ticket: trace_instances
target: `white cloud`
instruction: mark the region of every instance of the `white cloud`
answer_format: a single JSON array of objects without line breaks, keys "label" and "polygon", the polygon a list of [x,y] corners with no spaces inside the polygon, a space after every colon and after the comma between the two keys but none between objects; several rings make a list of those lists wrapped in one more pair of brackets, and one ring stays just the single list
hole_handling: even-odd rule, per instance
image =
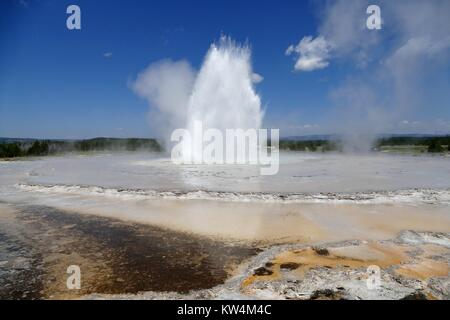
[{"label": "white cloud", "polygon": [[[320,22],[316,37],[304,37],[301,42],[305,41],[305,53],[300,53],[300,45],[292,45],[287,48],[285,55],[298,54],[295,69],[309,71],[327,67],[332,59],[347,59],[359,67],[366,67],[371,61],[394,61],[399,64],[411,67],[411,63],[416,63],[421,58],[438,56],[450,49],[450,19],[448,19],[448,13],[450,9],[450,2],[446,0],[423,1],[419,0],[379,0],[383,22],[383,32],[366,29],[366,9],[371,3],[367,0],[335,0],[333,1],[325,1],[325,6],[321,9]],[[381,44],[385,48],[389,48],[388,53],[384,50],[377,50],[382,39],[389,39],[389,45]],[[324,49],[318,53],[312,52],[315,41],[319,51],[321,43]],[[393,63],[388,68],[392,68]]]},{"label": "white cloud", "polygon": [[106,58],[109,58],[113,56],[113,53],[111,52],[107,52],[102,55]]},{"label": "white cloud", "polygon": [[292,45],[291,45],[286,49],[285,54],[285,55],[289,55],[293,53],[295,51],[295,47]]},{"label": "white cloud", "polygon": [[[447,15],[450,10],[450,1],[446,0],[423,1],[419,0],[379,0],[384,28],[380,31],[368,30],[366,26],[368,0],[335,0],[320,2],[326,5],[320,8],[320,20],[316,35],[302,38],[299,44],[289,46],[284,54],[296,56],[295,70],[308,71],[326,68],[336,60],[357,67],[357,72],[347,68],[349,74],[333,87],[330,97],[337,110],[330,116],[330,123],[336,126],[333,130],[351,130],[364,133],[394,130],[400,126],[412,131],[428,130],[433,131],[433,127],[430,123],[413,121],[401,124],[403,119],[433,116],[433,109],[441,111],[447,107],[446,100],[448,96],[448,79],[444,74],[449,65],[450,53],[450,20]],[[423,108],[427,108],[428,116],[423,116]],[[444,132],[445,125],[440,124],[439,128]]]},{"label": "white cloud", "polygon": [[329,58],[329,54],[331,47],[325,38],[321,36],[314,38],[311,36],[307,36],[302,39],[296,47],[292,45],[288,47],[285,53],[287,55],[296,54],[296,62],[294,68],[299,71],[311,71],[326,68],[330,63],[326,60]]},{"label": "white cloud", "polygon": [[257,73],[253,73],[252,76],[252,82],[256,84],[262,82],[264,79],[264,77]]},{"label": "white cloud", "polygon": [[[295,69],[302,71],[311,71],[328,67],[331,59],[338,58],[351,58],[357,67],[365,67],[368,63],[370,59],[370,47],[377,43],[379,39],[377,31],[369,33],[366,27],[366,9],[369,4],[368,0],[337,0],[325,2],[325,7],[322,11],[317,37],[303,37],[297,46],[290,45],[284,54],[289,55],[293,53],[298,53],[298,59],[296,60]],[[304,53],[300,52],[300,44],[304,42],[303,49]]]}]

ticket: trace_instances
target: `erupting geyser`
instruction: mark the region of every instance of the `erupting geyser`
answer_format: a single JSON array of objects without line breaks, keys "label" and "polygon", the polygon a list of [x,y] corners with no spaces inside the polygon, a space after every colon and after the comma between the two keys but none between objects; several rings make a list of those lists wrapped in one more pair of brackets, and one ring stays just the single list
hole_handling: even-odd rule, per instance
[{"label": "erupting geyser", "polygon": [[[198,142],[202,142],[203,136],[198,132],[194,123],[200,121],[204,130],[211,128],[217,129],[225,133],[225,129],[260,129],[263,116],[260,97],[255,93],[253,82],[253,73],[251,63],[251,51],[249,47],[239,45],[227,37],[221,37],[219,44],[212,44],[206,56],[203,64],[197,76],[188,104],[186,128],[191,132],[193,146]],[[195,148],[190,150],[184,149],[183,156],[187,159],[191,159],[191,153],[193,150],[192,160],[203,156],[195,153]]]}]

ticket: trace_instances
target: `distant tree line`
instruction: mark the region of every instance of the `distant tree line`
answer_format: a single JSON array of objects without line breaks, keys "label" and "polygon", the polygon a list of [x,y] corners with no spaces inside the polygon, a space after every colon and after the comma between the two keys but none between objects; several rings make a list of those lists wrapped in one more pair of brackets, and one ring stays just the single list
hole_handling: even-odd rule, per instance
[{"label": "distant tree line", "polygon": [[[12,141],[9,139],[4,141],[0,140],[0,158],[10,158],[26,156],[41,156],[72,152],[109,151],[148,151],[159,152],[163,150],[160,144],[154,139],[147,139],[133,138],[129,139],[111,138],[93,138],[95,139],[70,141],[68,140],[24,140]],[[373,146],[378,149],[384,146],[426,146],[429,153],[437,153],[446,151],[450,151],[450,136],[430,137],[413,137],[404,136],[400,137],[379,138]],[[280,150],[321,152],[334,151],[343,151],[342,144],[337,140],[281,140],[279,144]]]},{"label": "distant tree line", "polygon": [[162,151],[160,144],[154,139],[145,139],[133,138],[129,139],[107,138],[95,138],[95,139],[75,141],[73,147],[75,151],[136,151],[141,150],[158,151],[156,152]]},{"label": "distant tree line", "polygon": [[44,156],[54,154],[72,152],[105,151],[149,151],[158,152],[162,151],[161,145],[154,139],[145,139],[133,138],[129,139],[109,138],[94,138],[96,139],[69,141],[70,140],[46,140],[18,141],[0,141],[0,158],[10,158],[28,156]]},{"label": "distant tree line", "polygon": [[[401,136],[397,137],[390,137],[377,139],[373,146],[369,146],[378,149],[384,146],[426,146],[428,152],[433,153],[448,151],[450,151],[450,136],[428,137],[418,137]],[[281,150],[300,151],[343,151],[343,144],[338,140],[281,140],[279,145]]]},{"label": "distant tree line", "polygon": [[392,137],[379,139],[377,143],[377,147],[388,146],[405,146],[409,145],[420,146],[427,146],[428,152],[433,153],[440,152],[444,152],[445,150],[450,151],[450,136],[439,136],[437,137]]},{"label": "distant tree line", "polygon": [[329,151],[341,151],[342,147],[338,141],[324,140],[299,140],[295,141],[291,140],[281,140],[279,144],[280,150],[299,151],[324,151],[322,152]]}]

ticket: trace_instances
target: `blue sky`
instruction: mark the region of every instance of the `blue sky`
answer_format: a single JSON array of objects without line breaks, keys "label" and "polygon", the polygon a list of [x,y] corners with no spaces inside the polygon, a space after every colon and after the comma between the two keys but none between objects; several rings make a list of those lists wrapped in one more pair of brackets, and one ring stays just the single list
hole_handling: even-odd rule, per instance
[{"label": "blue sky", "polygon": [[[332,133],[356,123],[355,130],[402,132],[450,132],[450,95],[449,42],[445,36],[450,30],[442,11],[448,8],[448,1],[430,1],[430,10],[415,10],[424,4],[402,8],[379,1],[385,24],[379,32],[360,27],[367,17],[365,1],[347,2],[343,11],[341,1],[223,1],[118,1],[5,0],[0,5],[0,136],[54,138],[84,138],[100,136],[133,137],[150,137],[156,134],[148,120],[149,104],[130,89],[129,82],[151,63],[165,58],[187,60],[198,70],[210,45],[224,34],[241,43],[248,41],[252,50],[253,70],[265,78],[255,86],[266,109],[265,126],[282,128],[282,135]],[[75,3],[81,7],[81,30],[67,30],[66,25],[66,7]],[[296,68],[296,62],[306,54],[321,54],[327,66],[304,70]],[[325,52],[315,52],[314,39],[325,40]],[[413,22],[405,22],[401,15],[406,11],[417,12]],[[286,51],[291,45],[299,51],[287,56]],[[309,35],[311,40],[305,42],[300,53],[300,41]],[[441,14],[432,22],[429,14]],[[414,67],[401,66],[406,61]],[[342,15],[342,20],[336,21],[336,15]]]}]

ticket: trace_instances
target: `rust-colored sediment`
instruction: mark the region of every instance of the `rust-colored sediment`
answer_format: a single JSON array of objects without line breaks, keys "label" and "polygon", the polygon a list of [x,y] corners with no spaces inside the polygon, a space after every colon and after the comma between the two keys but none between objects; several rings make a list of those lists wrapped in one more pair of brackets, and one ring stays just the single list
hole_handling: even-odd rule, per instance
[{"label": "rust-colored sediment", "polygon": [[435,261],[427,259],[415,264],[408,264],[400,266],[396,271],[397,274],[410,278],[418,279],[423,280],[427,280],[433,277],[440,277],[447,276],[449,272],[449,268],[447,264],[442,262]]},{"label": "rust-colored sediment", "polygon": [[[284,264],[297,264],[298,268],[291,270],[291,276],[294,275],[301,279],[305,276],[306,272],[314,268],[323,267],[331,269],[344,268],[358,269],[359,268],[366,268],[372,265],[376,265],[383,269],[393,266],[398,266],[397,273],[402,276],[423,280],[426,280],[432,277],[447,276],[449,273],[449,266],[443,262],[434,261],[428,258],[437,253],[444,253],[450,251],[447,248],[431,245],[410,246],[393,244],[385,244],[378,242],[363,243],[365,244],[328,248],[323,252],[312,247],[296,250],[291,250],[283,252],[270,261],[269,265],[265,268],[273,273],[269,275],[258,275],[254,274],[248,277],[243,281],[241,286],[243,289],[256,281],[271,281],[281,279],[283,276],[280,266]],[[421,254],[410,254],[414,251],[420,250]]]}]

